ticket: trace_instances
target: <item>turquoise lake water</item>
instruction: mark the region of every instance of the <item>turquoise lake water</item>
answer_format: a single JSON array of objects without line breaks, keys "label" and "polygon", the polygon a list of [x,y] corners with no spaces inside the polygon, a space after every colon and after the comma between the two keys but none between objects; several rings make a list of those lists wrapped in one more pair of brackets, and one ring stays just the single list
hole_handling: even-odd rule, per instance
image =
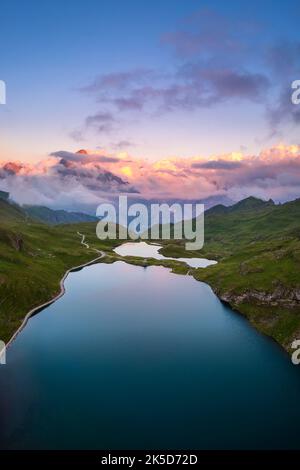
[{"label": "turquoise lake water", "polygon": [[66,295],[31,319],[8,351],[6,365],[0,367],[0,448],[43,449],[187,449],[300,448],[299,426],[300,418],[300,367],[295,366],[277,344],[255,331],[244,318],[220,302],[208,285],[195,281],[192,277],[172,274],[168,269],[161,267],[144,268],[117,262],[113,264],[97,264],[73,273],[66,280]]}]

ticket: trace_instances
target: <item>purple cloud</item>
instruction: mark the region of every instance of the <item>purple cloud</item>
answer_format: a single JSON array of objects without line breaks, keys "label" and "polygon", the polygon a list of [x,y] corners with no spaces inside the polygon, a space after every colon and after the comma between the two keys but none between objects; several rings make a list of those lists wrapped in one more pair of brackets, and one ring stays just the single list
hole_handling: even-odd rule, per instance
[{"label": "purple cloud", "polygon": [[85,124],[87,128],[92,127],[96,129],[97,133],[104,133],[111,132],[114,127],[115,122],[116,124],[116,120],[115,118],[111,112],[100,112],[93,115],[88,116],[85,120]]},{"label": "purple cloud", "polygon": [[221,160],[212,160],[205,162],[194,163],[190,166],[193,168],[197,169],[227,170],[231,170],[239,168],[243,166],[243,163],[239,161],[229,161],[223,160],[219,159]]},{"label": "purple cloud", "polygon": [[90,84],[84,87],[80,88],[80,91],[95,94],[102,93],[108,90],[117,90],[127,88],[140,83],[147,82],[155,77],[157,72],[151,69],[141,68],[135,68],[135,69],[113,73],[100,75],[95,78]]},{"label": "purple cloud", "polygon": [[[95,102],[108,109],[87,117],[82,130],[73,132],[75,139],[83,138],[85,129],[93,129],[100,134],[114,132],[122,120],[122,116],[141,114],[154,116],[178,110],[188,111],[217,106],[219,103],[241,100],[247,100],[261,107],[264,111],[273,134],[277,131],[278,124],[286,120],[296,124],[300,121],[299,111],[290,106],[288,77],[292,76],[291,81],[297,78],[296,71],[300,71],[300,43],[283,42],[276,45],[269,45],[261,24],[247,19],[232,20],[209,9],[201,9],[181,21],[177,30],[165,33],[161,39],[161,44],[169,46],[178,58],[169,71],[146,68],[136,68],[97,76],[91,83],[79,90],[83,93],[87,93],[94,98]],[[244,30],[242,35],[237,33],[240,29]]]}]

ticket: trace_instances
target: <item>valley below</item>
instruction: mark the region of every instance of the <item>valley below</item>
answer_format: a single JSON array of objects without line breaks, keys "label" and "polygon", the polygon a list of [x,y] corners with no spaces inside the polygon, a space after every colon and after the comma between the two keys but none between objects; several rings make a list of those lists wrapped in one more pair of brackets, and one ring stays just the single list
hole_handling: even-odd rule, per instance
[{"label": "valley below", "polygon": [[[205,212],[205,243],[203,249],[198,251],[185,251],[183,240],[157,240],[162,248],[156,248],[157,257],[123,256],[118,252],[119,240],[100,241],[96,236],[96,222],[86,222],[52,225],[31,218],[18,206],[0,199],[0,290],[1,296],[0,313],[0,329],[1,339],[7,342],[19,328],[28,312],[56,297],[60,290],[60,282],[67,270],[95,260],[100,250],[105,255],[100,262],[109,263],[119,260],[142,266],[159,265],[171,268],[175,273],[192,275],[196,280],[207,282],[219,298],[244,315],[260,331],[272,337],[290,353],[292,341],[300,336],[300,225],[300,200],[280,205],[254,198],[249,198],[231,207],[216,206]],[[199,267],[203,258],[216,261],[205,264],[205,269]],[[85,236],[86,243],[81,243],[81,234]],[[49,220],[49,210],[46,215]]]},{"label": "valley below", "polygon": [[184,240],[158,240],[147,243],[97,239],[95,221],[53,225],[29,217],[19,206],[0,200],[0,294],[0,335],[9,345],[6,365],[0,368],[0,449],[111,448],[161,448],[287,449],[299,447],[297,428],[300,385],[299,371],[279,345],[290,354],[292,341],[300,336],[299,283],[300,246],[298,225],[300,200],[279,206],[251,198],[229,208],[215,206],[206,212],[205,244],[201,251],[185,251]]}]

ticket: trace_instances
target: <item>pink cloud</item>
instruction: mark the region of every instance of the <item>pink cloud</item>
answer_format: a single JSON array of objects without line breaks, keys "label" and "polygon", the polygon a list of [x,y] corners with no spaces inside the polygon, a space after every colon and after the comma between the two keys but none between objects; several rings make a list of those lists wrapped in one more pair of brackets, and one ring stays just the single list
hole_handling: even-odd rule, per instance
[{"label": "pink cloud", "polygon": [[42,204],[58,207],[76,208],[85,206],[94,207],[101,201],[113,198],[120,194],[128,194],[135,198],[152,199],[204,199],[214,196],[226,197],[237,200],[250,195],[282,201],[295,198],[300,196],[300,145],[280,145],[260,151],[259,155],[245,155],[240,152],[212,156],[208,159],[200,156],[188,158],[175,157],[158,161],[153,163],[142,158],[138,159],[132,158],[126,151],[114,154],[104,150],[80,152],[56,151],[46,159],[36,164],[13,162],[3,162],[0,166],[0,189],[9,191],[14,199],[21,203]]}]

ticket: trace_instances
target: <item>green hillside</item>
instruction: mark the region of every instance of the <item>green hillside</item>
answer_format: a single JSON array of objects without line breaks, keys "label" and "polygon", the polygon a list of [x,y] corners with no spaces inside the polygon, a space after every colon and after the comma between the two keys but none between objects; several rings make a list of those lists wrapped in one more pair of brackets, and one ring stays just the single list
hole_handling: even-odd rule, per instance
[{"label": "green hillside", "polygon": [[29,217],[33,218],[37,221],[46,223],[50,225],[65,224],[77,223],[86,222],[96,222],[98,219],[94,216],[87,214],[79,212],[71,212],[64,210],[54,210],[47,207],[42,206],[38,206],[26,205],[24,209],[26,213]]},{"label": "green hillside", "polygon": [[1,226],[9,224],[13,222],[20,223],[25,220],[26,220],[26,215],[19,206],[10,203],[5,199],[0,198],[0,222]]},{"label": "green hillside", "polygon": [[[252,197],[244,200],[230,207],[219,205],[207,210],[205,217],[205,244],[201,251],[185,251],[185,241],[162,241],[164,256],[181,257],[205,257],[218,260],[218,264],[204,269],[189,269],[185,266],[171,261],[159,261],[134,258],[126,258],[127,262],[143,265],[152,264],[161,264],[172,267],[176,272],[185,274],[188,270],[197,280],[207,282],[221,299],[246,316],[257,329],[273,337],[289,351],[293,339],[300,338],[300,199],[277,206],[271,201],[262,201]],[[40,223],[33,219],[20,207],[4,199],[0,199],[0,338],[7,341],[17,329],[28,311],[54,297],[59,291],[59,282],[66,270],[92,260],[98,256],[94,249],[103,250],[111,256],[104,261],[110,262],[118,258],[112,251],[113,247],[119,244],[119,240],[102,242],[96,238],[95,223],[87,223],[60,225],[53,226]],[[78,231],[85,234],[89,245],[88,249],[80,243]]]},{"label": "green hillside", "polygon": [[[17,330],[26,314],[29,310],[49,300],[58,293],[60,280],[65,272],[72,267],[78,266],[96,258],[98,255],[93,248],[109,250],[115,243],[106,242],[102,243],[96,238],[95,229],[95,223],[86,223],[70,225],[49,226],[38,223],[29,217],[21,208],[0,199],[0,339],[5,341],[9,340],[13,333]],[[77,232],[84,233],[87,237],[90,248],[88,249],[80,243],[81,239]]]},{"label": "green hillside", "polygon": [[[194,278],[208,282],[220,298],[245,315],[261,331],[273,337],[289,351],[293,339],[300,338],[300,199],[276,206],[272,201],[265,202],[254,198],[248,198],[228,208],[220,206],[207,210],[205,217],[205,245],[196,255],[219,260],[218,264],[205,269],[193,270]],[[185,252],[183,242],[173,242],[165,243],[162,253],[167,256],[196,256],[194,251]]]}]

